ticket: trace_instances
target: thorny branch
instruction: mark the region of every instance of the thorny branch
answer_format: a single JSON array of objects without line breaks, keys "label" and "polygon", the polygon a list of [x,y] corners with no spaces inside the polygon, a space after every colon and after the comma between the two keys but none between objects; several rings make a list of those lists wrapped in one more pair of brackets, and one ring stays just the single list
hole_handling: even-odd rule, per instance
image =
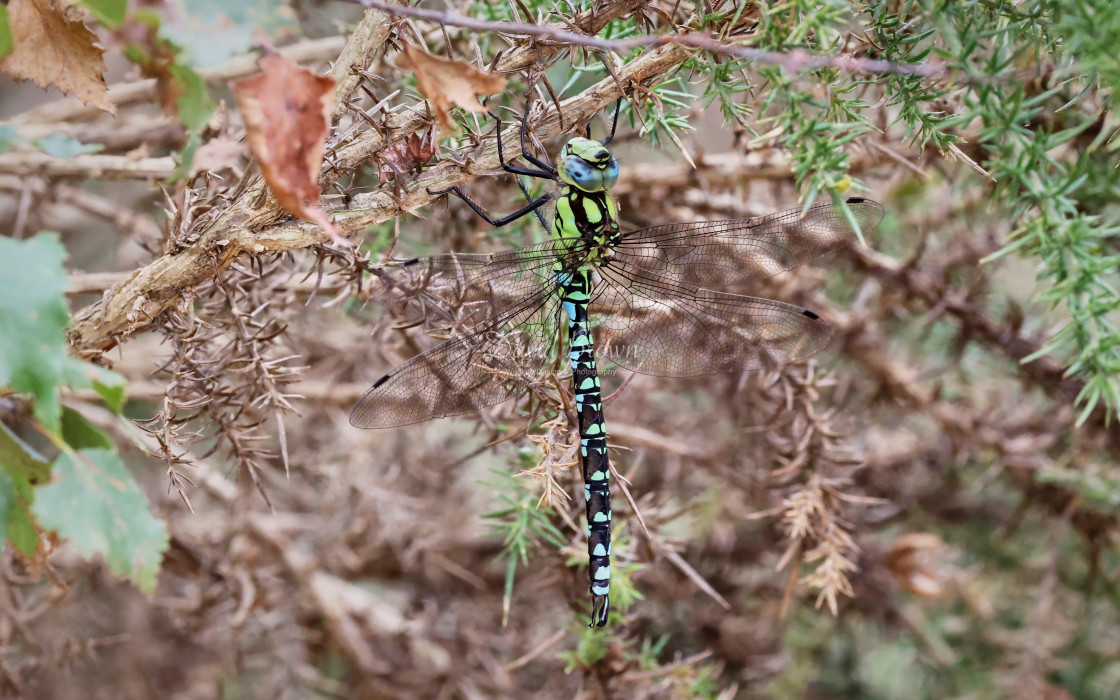
[{"label": "thorny branch", "polygon": [[[311,355],[317,343],[332,346],[331,364],[341,364],[339,347],[358,364],[385,360],[394,348],[363,353],[360,337],[332,328],[287,332],[275,323],[313,296],[346,300],[363,266],[318,250],[330,263],[326,278],[284,279],[282,260],[263,254],[308,248],[323,239],[314,227],[282,219],[252,170],[240,187],[170,201],[172,242],[154,262],[132,273],[72,273],[71,294],[109,291],[103,302],[81,311],[74,343],[89,356],[157,323],[173,353],[166,384],[146,380],[151,365],[117,365],[129,380],[130,397],[159,407],[142,444],[166,462],[172,493],[205,514],[218,502],[217,526],[203,538],[176,502],[166,510],[177,534],[166,581],[176,581],[176,567],[194,567],[180,582],[183,596],[154,606],[164,615],[192,614],[210,628],[259,624],[276,599],[288,596],[363,675],[399,685],[402,698],[421,683],[404,672],[442,654],[467,656],[442,637],[421,652],[387,641],[411,635],[458,596],[452,581],[476,590],[495,585],[492,541],[449,537],[460,527],[444,454],[404,437],[343,435],[344,409],[368,388],[346,369],[298,385],[306,404],[317,407],[293,441],[292,483],[279,478],[275,433],[289,404],[296,354]],[[654,530],[653,549],[676,567],[648,567],[640,583],[651,600],[685,601],[698,587],[730,608],[692,601],[688,619],[719,637],[721,663],[738,649],[773,644],[750,607],[759,600],[779,600],[781,583],[764,572],[792,560],[790,582],[813,585],[830,607],[867,608],[876,618],[909,614],[891,595],[878,595],[885,569],[902,578],[873,538],[857,537],[861,518],[893,518],[910,504],[945,522],[981,516],[1011,532],[1019,518],[978,492],[1002,474],[1016,498],[1062,520],[1052,539],[1045,590],[1049,596],[1065,523],[1096,553],[1115,536],[1115,516],[1086,508],[1078,491],[1043,480],[1045,471],[1062,467],[1054,448],[1073,439],[1078,461],[1117,455],[1117,433],[1100,412],[1073,438],[1074,415],[1063,405],[1081,386],[1048,357],[1009,371],[1025,394],[1038,387],[1044,413],[979,386],[966,398],[941,389],[938,371],[894,352],[889,319],[899,309],[954,323],[960,348],[978,346],[1015,362],[1038,351],[1041,334],[987,309],[984,289],[953,283],[954,271],[975,270],[986,249],[906,261],[857,247],[847,255],[865,280],[853,307],[813,303],[834,326],[833,353],[859,368],[840,376],[793,368],[778,376],[704,380],[704,385],[676,384],[667,406],[622,397],[611,408],[610,433],[638,477],[630,504]],[[542,139],[575,127],[622,92],[658,80],[700,47],[731,55],[750,48],[704,46],[732,31],[608,41],[592,36],[612,16],[635,9],[635,1],[576,18],[576,31],[556,25],[492,24],[383,3],[390,15],[498,32],[515,44],[495,60],[496,71],[538,70],[571,46],[614,51],[648,45],[649,51],[559,107],[533,111],[533,135]],[[750,216],[790,174],[788,154],[766,149],[699,157],[696,170],[680,165],[628,164],[616,189],[625,215]],[[1,189],[54,209],[74,207],[154,241],[156,221],[98,195],[48,182],[54,176],[151,177],[171,171],[169,158],[155,165],[96,154],[60,164],[10,152],[0,159]],[[377,190],[335,200],[334,221],[351,234],[430,202],[424,188],[466,183],[497,167],[493,136],[459,149],[463,156]],[[429,114],[423,103],[335,131],[321,177],[324,191],[426,125]],[[389,17],[370,12],[331,73],[340,83],[333,117],[363,112],[355,93],[395,28]],[[226,451],[284,515],[257,515],[216,467],[184,447],[199,437]],[[570,445],[551,432],[546,495],[561,505]],[[884,67],[871,60],[790,54],[772,61],[791,69],[827,65],[863,71]],[[665,539],[662,528],[687,515],[703,528],[713,510],[712,530],[685,545]],[[993,465],[980,486],[952,484],[953,463],[990,459]],[[404,581],[390,606],[357,583],[375,566],[375,576]],[[905,425],[883,440],[873,425],[846,425],[855,418],[889,425],[896,417],[932,423],[927,434]],[[849,170],[864,173],[882,162],[884,143],[871,143],[880,153],[852,150]],[[732,527],[753,513],[783,519],[746,539]],[[482,452],[527,430],[511,432],[482,418]],[[119,102],[144,99],[150,80],[114,87]],[[837,448],[866,442],[866,468],[858,471]],[[647,672],[624,671],[616,679],[649,679],[696,660],[688,658]],[[506,668],[511,674],[563,637],[555,635]],[[56,130],[98,139],[104,124],[83,123]],[[643,397],[663,389],[661,382],[637,377],[631,390]],[[62,102],[28,113],[78,119]],[[557,583],[552,572],[526,586],[538,595]],[[718,411],[692,411],[694,396],[714,397]],[[856,492],[884,497],[880,513],[857,507],[873,503]],[[920,175],[924,168],[895,152],[895,163]],[[214,582],[201,598],[191,591],[200,575]],[[308,484],[334,490],[312,504]],[[280,631],[304,635],[304,626],[284,620]],[[149,119],[139,140],[166,127]],[[412,342],[402,323],[388,335]],[[96,392],[78,392],[77,401],[97,400]],[[342,504],[336,512],[322,513],[322,503]],[[838,413],[820,411],[819,405],[843,406]],[[420,471],[400,477],[398,464]],[[610,674],[608,657],[595,672]],[[741,578],[756,563],[749,586]],[[948,588],[950,574],[932,588]],[[934,647],[931,657],[953,658]]]},{"label": "thorny branch", "polygon": [[[4,122],[26,128],[38,128],[46,124],[53,128],[59,123],[84,120],[97,116],[97,108],[85,105],[76,98],[67,98],[32,109],[15,116]],[[279,48],[281,55],[301,63],[337,57],[346,44],[345,37],[332,36],[320,39],[301,41]],[[153,100],[156,96],[157,82],[153,77],[140,80],[116,84],[109,88],[109,100],[119,107]],[[198,69],[199,75],[210,84],[221,83],[256,73],[258,69],[256,55],[250,54],[236,57],[219,67]]]},{"label": "thorny branch", "polygon": [[944,74],[945,68],[937,62],[918,64],[899,64],[888,61],[847,56],[820,56],[801,50],[778,52],[757,49],[728,42],[726,37],[719,37],[709,33],[697,32],[618,39],[605,39],[575,32],[559,27],[534,25],[511,22],[493,22],[475,19],[455,13],[394,4],[377,0],[345,0],[352,3],[384,11],[397,16],[427,20],[450,26],[509,35],[545,38],[570,46],[580,46],[608,51],[623,52],[636,48],[676,45],[700,49],[711,53],[731,55],[756,62],[778,65],[792,72],[810,68],[832,67],[851,72],[909,75],[929,77]]},{"label": "thorny branch", "polygon": [[[277,222],[282,218],[275,205],[268,201],[262,179],[254,177],[245,182],[236,201],[208,222],[191,246],[165,255],[136,271],[126,283],[107,292],[103,300],[76,313],[70,340],[76,354],[94,357],[150,323],[180,298],[180,294],[224,269],[243,253],[287,252],[327,241],[325,234],[312,224]],[[463,166],[447,160],[421,174],[402,195],[397,195],[395,184],[353,197],[346,209],[330,212],[332,220],[346,236],[421,207],[435,198],[425,190],[460,185],[498,167],[497,147],[489,138],[480,153]],[[622,95],[625,85],[639,84],[674,68],[689,56],[687,48],[671,45],[650,50],[617,71],[618,80],[609,77],[560,104],[566,125],[580,124]],[[328,183],[360,166],[387,145],[386,136],[371,128],[327,155],[321,180]],[[389,126],[393,134],[413,133],[425,124],[426,107],[422,104]],[[560,117],[555,111],[549,111],[533,125],[539,139],[560,134]],[[538,51],[510,52],[503,57],[504,71],[531,65],[539,58]],[[517,134],[506,131],[507,149],[514,150]]]}]

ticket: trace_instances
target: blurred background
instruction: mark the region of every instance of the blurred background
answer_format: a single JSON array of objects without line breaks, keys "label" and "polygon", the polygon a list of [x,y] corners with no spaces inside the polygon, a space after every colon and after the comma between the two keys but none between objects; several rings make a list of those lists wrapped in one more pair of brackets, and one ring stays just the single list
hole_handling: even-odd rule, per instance
[{"label": "blurred background", "polygon": [[[108,436],[166,530],[166,548],[149,596],[99,557],[47,532],[27,551],[6,547],[0,580],[0,686],[7,695],[49,698],[915,698],[1112,698],[1120,696],[1117,554],[1118,377],[1115,111],[1120,22],[1106,2],[951,4],[928,2],[422,2],[446,21],[323,2],[256,0],[237,9],[210,2],[133,2],[118,16],[91,2],[83,21],[101,42],[115,114],[0,76],[0,234],[19,240],[56,230],[65,248],[72,351],[124,377],[123,419],[90,387],[63,390],[63,403]],[[602,386],[614,468],[613,620],[607,629],[589,629],[581,473],[568,448],[577,438],[567,366],[544,367],[523,397],[476,414],[387,430],[355,430],[346,415],[374,379],[440,339],[439,322],[388,302],[375,273],[386,260],[453,252],[491,252],[547,239],[531,216],[494,230],[459,200],[428,197],[424,187],[457,185],[499,215],[525,202],[514,178],[494,169],[494,123],[483,114],[453,109],[454,135],[439,129],[414,74],[395,63],[403,43],[507,76],[508,85],[486,101],[513,127],[527,100],[568,118],[534,130],[533,146],[553,158],[571,133],[607,134],[615,97],[625,91],[614,149],[622,164],[615,196],[624,228],[754,216],[861,195],[883,203],[887,218],[860,244],[741,292],[810,307],[832,325],[832,343],[811,360],[770,372],[670,380],[606,368]],[[360,246],[352,253],[286,216],[266,197],[229,82],[257,72],[253,49],[266,41],[305,67],[347,81],[328,132],[319,203]],[[455,17],[557,28],[618,43],[608,49],[550,37],[458,27]],[[760,54],[627,44],[627,39],[689,32]],[[48,452],[26,401],[1,395],[0,416],[12,432]],[[263,243],[230,256],[221,247],[246,230]]]}]

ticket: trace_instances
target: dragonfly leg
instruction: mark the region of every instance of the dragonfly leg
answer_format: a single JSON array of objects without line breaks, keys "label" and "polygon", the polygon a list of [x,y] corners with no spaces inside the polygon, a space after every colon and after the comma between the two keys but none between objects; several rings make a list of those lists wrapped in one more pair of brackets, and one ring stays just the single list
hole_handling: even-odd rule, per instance
[{"label": "dragonfly leg", "polygon": [[443,190],[433,190],[428,187],[427,192],[432,195],[437,195],[451,193],[463,200],[477,214],[492,226],[499,227],[503,226],[528,214],[537,210],[551,199],[551,195],[543,195],[515,212],[499,218],[495,218],[465,193],[457,185]]},{"label": "dragonfly leg", "polygon": [[[614,115],[611,130],[608,136],[601,142],[603,146],[607,146],[614,139],[617,127],[622,97],[620,97],[616,102]],[[588,121],[585,130],[586,138],[591,139],[591,121]]]},{"label": "dragonfly leg", "polygon": [[556,179],[557,175],[556,168],[537,158],[527,151],[526,147],[527,129],[526,125],[530,103],[527,102],[525,112],[521,121],[520,143],[521,147],[521,156],[539,168],[538,170],[511,165],[505,159],[501,135],[503,124],[502,120],[495,114],[491,113],[497,124],[497,139],[499,160],[503,170],[514,174],[547,179]]},{"label": "dragonfly leg", "polygon": [[[546,221],[542,212],[542,207],[538,206],[533,212],[547,235],[551,233],[548,222]],[[522,180],[518,177],[515,177],[516,181],[526,200],[531,202],[533,199],[528,189]]]},{"label": "dragonfly leg", "polygon": [[621,96],[616,102],[612,126],[610,133],[606,139],[601,142],[604,146],[609,145],[615,136],[617,127],[621,104],[623,98]]}]

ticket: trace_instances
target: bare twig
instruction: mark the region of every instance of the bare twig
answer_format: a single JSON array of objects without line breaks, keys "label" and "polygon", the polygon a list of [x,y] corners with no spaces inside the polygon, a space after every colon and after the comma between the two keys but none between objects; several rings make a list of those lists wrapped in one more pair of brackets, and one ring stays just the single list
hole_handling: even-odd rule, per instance
[{"label": "bare twig", "polygon": [[693,32],[681,34],[648,36],[614,40],[579,33],[553,26],[479,20],[458,14],[407,6],[400,6],[378,0],[345,0],[365,7],[379,9],[394,15],[419,19],[475,30],[550,39],[568,45],[573,45],[620,53],[634,48],[663,46],[669,44],[699,49],[712,53],[731,55],[757,62],[778,65],[792,72],[809,68],[833,67],[852,72],[911,75],[930,77],[944,74],[947,70],[940,63],[930,62],[923,64],[900,64],[882,60],[860,58],[852,56],[823,56],[800,50],[784,53],[768,51],[719,41],[711,33]]},{"label": "bare twig", "polygon": [[93,178],[109,180],[134,179],[163,179],[171,175],[175,167],[175,161],[172,157],[149,158],[131,158],[127,156],[115,155],[85,154],[67,158],[57,158],[38,152],[7,153],[0,155],[0,173],[22,176]]},{"label": "bare twig", "polygon": [[[10,119],[7,123],[18,125],[34,125],[52,122],[63,122],[93,118],[101,114],[100,110],[85,105],[75,98],[71,97],[31,109]],[[338,55],[347,40],[340,35],[319,39],[299,42],[280,48],[279,52],[286,57],[301,63],[305,63],[330,59]],[[221,83],[258,72],[256,52],[237,56],[219,67],[198,69],[199,75],[210,84]],[[140,102],[152,101],[156,98],[157,82],[154,78],[110,85],[108,98],[119,107]]]},{"label": "bare twig", "polygon": [[[178,299],[181,290],[196,286],[233,262],[241,253],[286,252],[326,241],[326,235],[318,227],[305,223],[276,223],[281,215],[271,204],[257,204],[266,190],[260,180],[247,184],[237,202],[213,219],[194,246],[163,256],[133,274],[130,279],[101,302],[76,313],[71,343],[78,355],[95,355],[115,345],[120,338],[143,328]],[[499,167],[496,144],[492,140],[479,157],[465,166],[447,161],[423,173],[401,197],[395,191],[395,184],[353,198],[349,210],[332,212],[332,220],[346,236],[416,209],[436,198],[425,191],[464,183]],[[566,125],[580,124],[621,95],[621,89],[613,76],[597,83],[562,104]],[[618,72],[625,81],[642,82],[676,67],[690,55],[685,47],[670,45],[650,50]],[[386,145],[385,137],[373,129],[362,133],[351,146],[350,156],[375,153],[374,144]],[[543,139],[559,134],[559,117],[555,112],[549,112],[535,125],[535,133]],[[415,130],[424,124],[422,108],[416,116],[403,121]],[[323,167],[328,173],[338,167],[343,157],[337,156]],[[364,161],[351,159],[346,165],[351,170]],[[517,134],[506,133],[512,150]]]}]

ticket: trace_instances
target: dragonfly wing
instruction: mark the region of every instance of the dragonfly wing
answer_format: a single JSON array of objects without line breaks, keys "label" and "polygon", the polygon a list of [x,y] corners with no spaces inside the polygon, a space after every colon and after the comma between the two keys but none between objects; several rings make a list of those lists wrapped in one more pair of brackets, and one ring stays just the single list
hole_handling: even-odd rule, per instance
[{"label": "dragonfly wing", "polygon": [[492,319],[417,356],[380,378],[355,405],[350,415],[350,424],[360,428],[384,428],[421,422],[436,418],[470,413],[511,399],[523,392],[526,384],[555,354],[559,309],[556,285],[552,284],[538,289]]},{"label": "dragonfly wing", "polygon": [[[626,233],[613,248],[613,257],[623,263],[635,266],[673,281],[708,288],[722,289],[758,281],[802,265],[814,259],[834,253],[856,240],[856,233],[848,219],[840,208],[827,203],[813,206],[803,216],[800,208],[756,218],[655,226]],[[877,202],[860,198],[849,198],[845,204],[864,234],[873,231],[882,219],[884,210]]]},{"label": "dragonfly wing", "polygon": [[580,243],[549,243],[491,254],[452,254],[410,260],[375,271],[386,290],[383,302],[399,311],[407,324],[411,315],[420,324],[455,334],[451,339],[417,356],[379,379],[352,409],[350,424],[362,428],[383,428],[473,412],[513,398],[523,390],[528,373],[534,375],[554,356],[559,310],[554,265],[567,266],[585,252]]},{"label": "dragonfly wing", "polygon": [[597,355],[605,362],[611,362],[636,372],[656,376],[683,377],[732,372],[770,369],[809,357],[825,347],[830,339],[829,326],[814,313],[800,307],[771,300],[727,293],[674,282],[645,273],[645,278],[632,271],[623,275],[615,264],[600,268],[603,280],[591,305],[592,320],[599,319],[593,330]]},{"label": "dragonfly wing", "polygon": [[429,328],[447,328],[451,333],[469,329],[491,320],[505,308],[518,305],[539,289],[553,285],[554,266],[558,261],[566,266],[586,250],[574,248],[582,243],[562,244],[550,241],[539,245],[488,254],[448,254],[425,258],[416,258],[374,270],[385,291],[382,301],[407,323],[411,321]]}]

